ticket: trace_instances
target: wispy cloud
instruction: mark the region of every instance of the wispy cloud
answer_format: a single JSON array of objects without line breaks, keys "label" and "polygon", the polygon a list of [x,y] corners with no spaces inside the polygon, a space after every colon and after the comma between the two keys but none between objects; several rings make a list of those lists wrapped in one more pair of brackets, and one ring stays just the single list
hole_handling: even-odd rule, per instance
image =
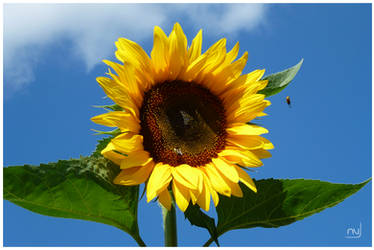
[{"label": "wispy cloud", "polygon": [[109,5],[69,4],[6,4],[4,8],[4,68],[5,84],[14,91],[20,90],[35,79],[34,71],[43,56],[43,51],[61,41],[70,41],[72,46],[71,53],[65,56],[72,58],[78,57],[82,59],[88,71],[103,59],[111,55],[113,48],[113,42],[119,37],[125,36],[130,39],[138,41],[145,41],[152,38],[152,32],[155,25],[170,27],[175,20],[182,17],[189,25],[210,30],[210,34],[215,33],[234,34],[240,31],[249,31],[259,26],[265,20],[266,8],[263,4],[230,4],[225,5],[199,4],[139,4],[113,4]]},{"label": "wispy cloud", "polygon": [[257,27],[265,21],[265,16],[267,8],[265,4],[196,4],[188,6],[188,9],[181,7],[183,6],[177,7],[179,13],[184,14],[189,21],[195,26],[201,27],[212,32],[226,34],[235,34],[241,31],[250,31]]}]

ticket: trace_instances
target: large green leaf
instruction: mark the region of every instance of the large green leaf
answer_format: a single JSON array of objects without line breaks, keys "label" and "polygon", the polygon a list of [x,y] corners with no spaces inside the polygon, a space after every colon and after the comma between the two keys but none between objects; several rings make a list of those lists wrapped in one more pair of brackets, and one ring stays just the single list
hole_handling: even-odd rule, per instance
[{"label": "large green leaf", "polygon": [[103,223],[114,226],[130,234],[136,241],[140,245],[145,245],[139,234],[137,219],[137,210],[139,186],[127,187],[112,184],[112,180],[119,173],[119,167],[110,162],[97,154],[94,154],[90,157],[82,157],[79,159],[63,160],[56,163],[42,164],[38,167],[29,165],[4,168],[4,198],[20,206],[37,213],[50,216],[79,219],[93,221]]},{"label": "large green leaf", "polygon": [[215,223],[215,220],[207,215],[203,212],[201,210],[199,206],[198,205],[194,205],[190,204],[184,213],[186,218],[190,221],[191,224],[200,227],[206,228],[213,239],[217,245],[218,246],[219,246],[217,230]]},{"label": "large green leaf", "polygon": [[276,94],[283,90],[287,85],[291,82],[298,72],[303,62],[302,58],[301,61],[297,64],[296,65],[281,72],[275,73],[267,76],[262,79],[264,80],[268,80],[268,83],[266,87],[262,90],[257,93],[264,94],[267,96],[271,96]]},{"label": "large green leaf", "polygon": [[[220,201],[217,207],[218,223],[217,228],[218,236],[230,230],[246,228],[261,227],[267,228],[284,226],[333,206],[339,203],[362,188],[371,179],[359,184],[337,184],[315,180],[293,179],[295,180],[269,179],[263,180],[255,181],[258,192],[254,193],[242,184],[243,196],[242,198],[220,196]],[[211,238],[205,245],[208,245],[215,239]]]}]

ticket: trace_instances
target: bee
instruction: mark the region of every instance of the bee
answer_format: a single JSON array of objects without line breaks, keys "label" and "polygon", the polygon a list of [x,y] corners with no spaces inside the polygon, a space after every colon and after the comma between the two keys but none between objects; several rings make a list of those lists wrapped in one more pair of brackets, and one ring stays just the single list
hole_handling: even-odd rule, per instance
[{"label": "bee", "polygon": [[289,106],[290,108],[291,106],[291,101],[289,96],[287,96],[286,99],[286,101]]}]

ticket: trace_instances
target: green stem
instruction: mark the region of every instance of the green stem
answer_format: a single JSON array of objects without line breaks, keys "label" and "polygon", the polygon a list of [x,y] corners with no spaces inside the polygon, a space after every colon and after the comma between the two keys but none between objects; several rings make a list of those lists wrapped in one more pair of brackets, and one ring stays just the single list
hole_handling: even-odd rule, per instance
[{"label": "green stem", "polygon": [[164,207],[160,204],[162,208],[163,219],[164,227],[164,237],[165,241],[164,245],[166,246],[175,247],[177,246],[177,237],[176,218],[176,212],[174,202],[172,202],[170,211]]},{"label": "green stem", "polygon": [[138,238],[134,238],[138,245],[142,247],[146,247],[146,245],[140,237],[136,237]]},{"label": "green stem", "polygon": [[203,246],[203,247],[207,247],[213,242],[213,238],[210,238]]}]

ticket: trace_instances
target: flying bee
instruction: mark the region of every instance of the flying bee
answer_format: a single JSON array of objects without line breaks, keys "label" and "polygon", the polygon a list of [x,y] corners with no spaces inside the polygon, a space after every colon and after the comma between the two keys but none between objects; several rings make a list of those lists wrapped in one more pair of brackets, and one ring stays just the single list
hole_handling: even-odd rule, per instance
[{"label": "flying bee", "polygon": [[286,101],[289,106],[290,108],[291,106],[291,101],[289,96],[287,96],[286,99]]}]

